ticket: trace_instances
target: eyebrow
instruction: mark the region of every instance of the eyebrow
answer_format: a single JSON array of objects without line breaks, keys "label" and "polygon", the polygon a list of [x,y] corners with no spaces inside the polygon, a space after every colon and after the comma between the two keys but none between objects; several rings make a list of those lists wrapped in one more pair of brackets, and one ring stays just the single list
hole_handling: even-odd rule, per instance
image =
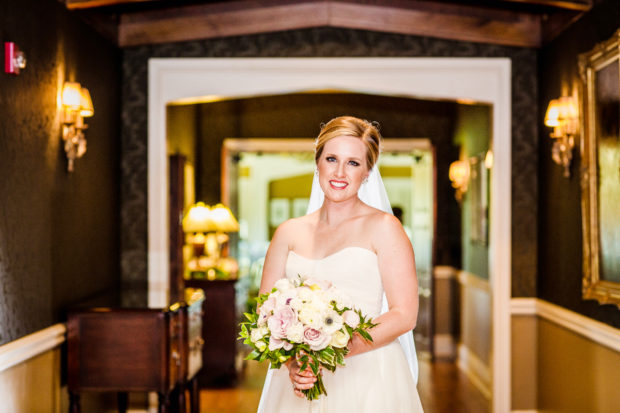
[{"label": "eyebrow", "polygon": [[[354,160],[360,162],[362,161],[362,159],[357,157],[348,157],[348,160]],[[324,156],[329,157],[338,157],[338,154],[328,153]]]}]

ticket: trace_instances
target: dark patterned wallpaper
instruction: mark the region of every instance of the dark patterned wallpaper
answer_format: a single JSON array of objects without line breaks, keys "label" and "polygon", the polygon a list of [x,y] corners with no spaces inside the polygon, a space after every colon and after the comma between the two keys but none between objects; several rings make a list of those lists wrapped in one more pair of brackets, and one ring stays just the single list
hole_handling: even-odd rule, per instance
[{"label": "dark patterned wallpaper", "polygon": [[[581,193],[579,179],[580,164],[579,149],[575,148],[573,155],[574,159],[571,169],[571,178],[567,179],[562,176],[563,169],[551,161],[551,140],[548,136],[550,130],[543,125],[544,110],[536,123],[541,126],[540,137],[540,185],[539,282],[538,291],[539,297],[587,316],[620,328],[620,310],[614,305],[600,305],[594,300],[583,300],[581,295],[582,277],[582,250]],[[579,83],[577,60],[579,54],[589,51],[599,42],[606,40],[620,27],[620,3],[616,0],[606,0],[601,2],[587,15],[540,52],[540,105],[543,110],[550,100],[564,94],[568,94],[577,89]]]},{"label": "dark patterned wallpaper", "polygon": [[[68,306],[89,296],[110,289],[117,289],[120,277],[118,267],[118,179],[120,71],[121,56],[119,50],[66,10],[64,5],[56,1],[23,0],[18,2],[3,1],[0,7],[0,41],[14,41],[26,54],[28,65],[19,76],[0,74],[0,345],[63,320],[63,314]],[[64,79],[78,81],[90,89],[96,116],[87,119],[88,150],[83,158],[76,161],[74,174],[68,174],[61,136],[57,96]]]},{"label": "dark patterned wallpaper", "polygon": [[[538,132],[536,115],[538,106],[537,87],[537,59],[535,50],[366,31],[328,28],[317,28],[265,34],[136,47],[124,49],[123,66],[123,95],[121,173],[121,261],[123,280],[127,285],[145,287],[147,278],[147,201],[146,197],[147,179],[147,111],[146,104],[148,59],[152,57],[509,57],[512,62],[512,100],[513,164],[512,287],[513,296],[536,296],[537,244],[537,176]],[[146,298],[141,289],[133,289],[136,303],[145,302]]]}]

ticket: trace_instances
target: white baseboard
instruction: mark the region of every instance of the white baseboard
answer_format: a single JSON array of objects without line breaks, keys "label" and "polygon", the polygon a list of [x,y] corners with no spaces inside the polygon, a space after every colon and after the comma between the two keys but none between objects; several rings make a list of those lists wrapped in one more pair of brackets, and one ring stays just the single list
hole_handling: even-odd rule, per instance
[{"label": "white baseboard", "polygon": [[434,351],[434,355],[439,358],[454,358],[456,354],[456,345],[454,337],[450,334],[435,334],[433,341]]},{"label": "white baseboard", "polygon": [[31,358],[44,353],[58,346],[65,341],[66,326],[63,324],[57,324],[52,326],[28,335],[8,343],[4,345],[0,346],[0,372],[6,370]]},{"label": "white baseboard", "polygon": [[458,348],[458,358],[457,365],[468,377],[483,395],[489,400],[491,399],[491,376],[489,367],[464,345],[459,343]]},{"label": "white baseboard", "polygon": [[620,329],[615,328],[562,307],[537,298],[513,298],[510,303],[512,316],[523,316],[536,315],[547,320],[563,327],[586,338],[620,353]]}]

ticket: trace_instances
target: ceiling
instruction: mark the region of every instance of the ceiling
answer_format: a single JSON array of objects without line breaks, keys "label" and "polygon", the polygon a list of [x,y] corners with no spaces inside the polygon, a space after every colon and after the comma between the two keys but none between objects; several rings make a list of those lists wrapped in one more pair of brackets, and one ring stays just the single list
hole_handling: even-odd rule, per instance
[{"label": "ceiling", "polygon": [[60,0],[93,27],[122,47],[251,34],[316,27],[333,27],[369,30],[523,47],[539,47],[550,41],[592,7],[593,0],[353,0],[119,0]]}]

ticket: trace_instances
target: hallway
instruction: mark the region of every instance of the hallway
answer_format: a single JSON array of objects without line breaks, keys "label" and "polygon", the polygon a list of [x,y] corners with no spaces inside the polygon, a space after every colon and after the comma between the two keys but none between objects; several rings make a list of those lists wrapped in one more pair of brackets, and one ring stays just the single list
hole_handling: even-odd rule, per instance
[{"label": "hallway", "polygon": [[[418,388],[425,413],[489,413],[489,403],[454,363],[446,362],[431,363],[425,360],[420,360],[420,378]],[[255,413],[259,400],[266,368],[266,364],[261,365],[250,360],[246,369],[245,375],[241,380],[238,387],[227,389],[205,389],[201,391],[201,411],[205,413]]]}]

